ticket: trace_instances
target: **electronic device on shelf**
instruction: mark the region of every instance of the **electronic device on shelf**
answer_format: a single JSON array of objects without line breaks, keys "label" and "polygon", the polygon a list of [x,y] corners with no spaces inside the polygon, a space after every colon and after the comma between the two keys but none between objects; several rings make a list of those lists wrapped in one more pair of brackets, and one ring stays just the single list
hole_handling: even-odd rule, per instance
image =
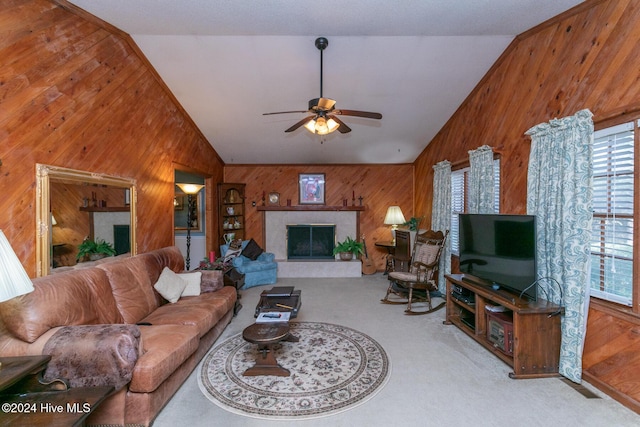
[{"label": "electronic device on shelf", "polygon": [[452,297],[459,301],[463,302],[469,305],[475,304],[475,294],[469,290],[458,285],[453,284],[451,289],[451,293]]},{"label": "electronic device on shelf", "polygon": [[513,318],[511,312],[495,312],[487,311],[487,339],[494,344],[494,347],[507,354],[513,355]]},{"label": "electronic device on shelf", "polygon": [[459,214],[460,271],[464,274],[463,281],[468,281],[476,284],[489,286],[496,290],[504,288],[533,301],[537,300],[536,272],[536,240],[535,235],[536,225],[535,216],[527,215],[480,214]]}]

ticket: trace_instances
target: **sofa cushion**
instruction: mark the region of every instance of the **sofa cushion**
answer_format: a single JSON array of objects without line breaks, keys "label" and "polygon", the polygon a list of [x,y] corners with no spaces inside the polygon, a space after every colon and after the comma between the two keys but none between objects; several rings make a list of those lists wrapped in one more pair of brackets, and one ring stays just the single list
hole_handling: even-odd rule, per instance
[{"label": "sofa cushion", "polygon": [[43,377],[45,381],[51,381],[57,379],[63,379],[72,387],[85,387],[112,386],[117,390],[131,381],[134,367],[139,355],[140,329],[134,325],[108,325],[68,326],[60,328],[46,343],[43,350],[43,354],[52,356],[48,363]]},{"label": "sofa cushion", "polygon": [[80,270],[61,273],[38,278],[33,280],[34,288],[33,292],[0,304],[0,315],[7,330],[14,336],[26,342],[32,343],[39,337],[53,327],[62,326],[94,324],[122,323],[123,319],[116,306],[106,274],[98,268],[88,268]]},{"label": "sofa cushion", "polygon": [[195,327],[183,325],[152,325],[150,326],[140,326],[143,343],[144,354],[139,357],[134,369],[129,389],[130,392],[152,392],[180,366],[197,350],[199,343],[199,336]]},{"label": "sofa cushion", "polygon": [[201,283],[202,273],[198,271],[199,272],[194,272],[178,274],[180,278],[186,281],[187,285],[182,292],[181,297],[188,296],[196,296],[200,295],[201,291]]},{"label": "sofa cushion", "polygon": [[197,328],[199,336],[203,336],[223,318],[226,313],[233,309],[237,297],[235,288],[229,286],[212,293],[204,293],[197,297],[184,297],[174,304],[168,304],[160,307],[152,313],[143,319],[143,322],[155,325],[165,325],[169,324],[178,325],[189,325]]},{"label": "sofa cushion", "polygon": [[109,280],[117,307],[125,323],[136,323],[157,308],[160,304],[152,286],[160,275],[162,268],[157,266],[157,274],[153,282],[150,278],[155,275],[153,263],[147,261],[154,259],[145,253],[119,262],[102,264],[97,267],[105,271]]},{"label": "sofa cushion", "polygon": [[187,285],[187,281],[183,279],[177,274],[165,266],[160,276],[153,286],[156,291],[171,303],[177,302]]}]

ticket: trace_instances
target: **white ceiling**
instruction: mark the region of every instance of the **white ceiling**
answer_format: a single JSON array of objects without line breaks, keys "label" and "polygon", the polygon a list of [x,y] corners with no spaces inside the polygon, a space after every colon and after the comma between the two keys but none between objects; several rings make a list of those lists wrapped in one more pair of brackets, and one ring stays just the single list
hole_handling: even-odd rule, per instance
[{"label": "white ceiling", "polygon": [[[516,35],[578,4],[581,0],[327,0],[320,1],[294,0],[70,0],[76,5],[130,34],[221,157],[227,164],[364,163],[412,163],[447,121]],[[337,100],[336,108],[371,111],[383,114],[382,120],[339,116],[353,131],[347,134],[333,133],[324,137],[313,135],[303,128],[287,134],[283,131],[307,115],[303,113],[262,116],[266,112],[306,110],[308,101],[320,96],[320,53],[313,43],[318,36],[328,37],[329,45],[324,52],[323,96]]]}]

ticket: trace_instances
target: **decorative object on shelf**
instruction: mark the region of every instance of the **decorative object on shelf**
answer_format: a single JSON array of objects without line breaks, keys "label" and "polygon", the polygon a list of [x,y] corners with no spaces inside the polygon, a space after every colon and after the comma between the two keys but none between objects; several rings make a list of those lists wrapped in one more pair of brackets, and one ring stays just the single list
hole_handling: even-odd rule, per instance
[{"label": "decorative object on shelf", "polygon": [[4,302],[13,298],[34,291],[32,282],[22,265],[3,232],[0,229],[0,302]]},{"label": "decorative object on shelf", "polygon": [[[245,235],[244,228],[246,224],[245,211],[245,191],[246,185],[243,183],[217,183],[217,190],[218,212],[217,233],[218,245],[223,245],[227,243],[225,238],[229,232],[233,232],[236,239],[244,239]],[[267,196],[266,192],[262,190],[263,207]],[[251,204],[255,207],[255,201]]]},{"label": "decorative object on shelf", "polygon": [[280,194],[277,192],[270,192],[268,196],[269,205],[275,206],[279,206],[280,204]]},{"label": "decorative object on shelf", "polygon": [[199,184],[179,183],[175,183],[183,192],[187,194],[187,234],[186,249],[185,266],[187,271],[190,270],[190,251],[191,229],[192,225],[193,196],[198,194],[204,185]]},{"label": "decorative object on shelf", "polygon": [[321,174],[299,174],[299,204],[325,204],[325,174],[319,173]]},{"label": "decorative object on shelf", "polygon": [[353,259],[353,255],[357,256],[363,254],[364,254],[364,245],[362,242],[358,242],[354,240],[348,235],[343,242],[339,242],[336,246],[333,251],[333,255],[339,254],[341,260],[349,260]]},{"label": "decorative object on shelf", "polygon": [[399,225],[405,223],[406,221],[402,212],[399,206],[390,206],[387,211],[384,221],[384,225],[391,225],[392,242],[396,243],[395,242],[395,231]]},{"label": "decorative object on shelf", "polygon": [[235,233],[225,233],[223,237],[226,244],[230,244],[235,238]]},{"label": "decorative object on shelf", "polygon": [[87,238],[78,247],[78,253],[76,257],[76,261],[81,261],[87,257],[92,261],[110,256],[116,256],[116,251],[112,244],[102,239],[91,240]]}]

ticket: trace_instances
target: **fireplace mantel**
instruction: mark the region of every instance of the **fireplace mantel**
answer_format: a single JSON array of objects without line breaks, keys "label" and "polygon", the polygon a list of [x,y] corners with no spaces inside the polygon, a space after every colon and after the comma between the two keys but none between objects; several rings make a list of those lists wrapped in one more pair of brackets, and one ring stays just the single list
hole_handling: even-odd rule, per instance
[{"label": "fireplace mantel", "polygon": [[315,205],[297,205],[295,206],[258,206],[257,209],[259,211],[364,211],[366,207],[362,206],[337,206]]}]

